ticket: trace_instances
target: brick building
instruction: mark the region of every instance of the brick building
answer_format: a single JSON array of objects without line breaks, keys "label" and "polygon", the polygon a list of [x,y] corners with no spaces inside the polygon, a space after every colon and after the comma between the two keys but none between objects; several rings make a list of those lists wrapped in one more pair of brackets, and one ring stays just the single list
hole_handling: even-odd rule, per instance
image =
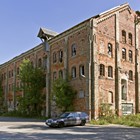
[{"label": "brick building", "polygon": [[120,115],[140,112],[140,107],[139,103],[140,99],[140,62],[139,64],[140,33],[139,16],[130,7],[128,3],[121,5],[90,18],[67,30],[59,34],[41,27],[37,36],[42,40],[42,43],[30,50],[24,53],[1,65],[0,68],[2,79],[2,86],[4,90],[5,100],[10,110],[17,106],[16,96],[20,96],[23,93],[17,93],[12,89],[13,85],[17,85],[21,82],[16,79],[19,72],[19,65],[24,58],[29,58],[34,65],[35,66],[41,66],[45,68],[46,76],[46,116],[55,113],[56,109],[50,101],[51,87],[54,80],[61,76],[61,77],[66,78],[66,74],[71,77],[71,85],[76,89],[77,93],[74,103],[75,109],[85,111],[92,117],[97,118],[99,114],[99,108],[101,104],[107,104]]}]

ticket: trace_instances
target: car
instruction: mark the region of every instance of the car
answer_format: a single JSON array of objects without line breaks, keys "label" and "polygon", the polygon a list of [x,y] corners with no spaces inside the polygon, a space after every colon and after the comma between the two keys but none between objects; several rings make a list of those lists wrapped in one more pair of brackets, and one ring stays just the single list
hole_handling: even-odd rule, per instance
[{"label": "car", "polygon": [[89,117],[87,113],[83,112],[66,112],[62,114],[58,117],[57,118],[53,118],[47,119],[45,123],[50,127],[57,127],[61,128],[65,126],[70,126],[79,125],[83,126],[89,121]]}]

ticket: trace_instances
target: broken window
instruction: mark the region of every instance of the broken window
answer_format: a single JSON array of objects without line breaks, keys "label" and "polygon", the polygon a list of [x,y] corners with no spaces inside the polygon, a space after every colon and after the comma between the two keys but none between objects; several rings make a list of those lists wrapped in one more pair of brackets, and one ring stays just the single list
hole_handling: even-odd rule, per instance
[{"label": "broken window", "polygon": [[73,44],[71,48],[72,57],[73,56],[77,55],[76,54],[76,44]]},{"label": "broken window", "polygon": [[122,48],[122,59],[125,59],[126,61],[126,49],[124,48]]}]

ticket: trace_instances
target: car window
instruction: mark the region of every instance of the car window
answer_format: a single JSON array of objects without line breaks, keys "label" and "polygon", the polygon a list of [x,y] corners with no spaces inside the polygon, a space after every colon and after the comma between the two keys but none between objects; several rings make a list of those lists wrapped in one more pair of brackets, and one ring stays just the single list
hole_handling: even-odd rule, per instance
[{"label": "car window", "polygon": [[60,118],[65,118],[69,116],[71,114],[69,113],[65,113],[61,115],[60,114]]},{"label": "car window", "polygon": [[75,117],[79,117],[78,114],[79,113],[73,113],[74,118]]},{"label": "car window", "polygon": [[74,113],[71,113],[67,116],[70,118],[71,118],[75,117]]},{"label": "car window", "polygon": [[88,116],[86,113],[82,112],[81,116],[84,117]]}]

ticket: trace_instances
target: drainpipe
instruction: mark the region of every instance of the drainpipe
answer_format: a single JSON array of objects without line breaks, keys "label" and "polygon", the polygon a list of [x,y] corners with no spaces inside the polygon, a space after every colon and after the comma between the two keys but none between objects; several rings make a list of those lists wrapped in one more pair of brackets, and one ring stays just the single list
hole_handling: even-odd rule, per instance
[{"label": "drainpipe", "polygon": [[91,120],[92,118],[97,119],[98,115],[98,69],[97,54],[96,37],[96,30],[97,22],[95,18],[92,18],[90,21],[90,36],[89,41],[90,45],[89,48],[90,46],[89,57],[89,75],[88,79],[89,87],[89,119]]},{"label": "drainpipe", "polygon": [[136,81],[135,86],[135,112],[138,113],[139,113],[139,97],[140,89],[139,84],[140,80],[139,71],[139,58],[138,54],[139,48],[138,50],[139,42],[139,25],[140,19],[137,18],[139,17],[135,17],[134,25],[135,29],[135,83]]}]

